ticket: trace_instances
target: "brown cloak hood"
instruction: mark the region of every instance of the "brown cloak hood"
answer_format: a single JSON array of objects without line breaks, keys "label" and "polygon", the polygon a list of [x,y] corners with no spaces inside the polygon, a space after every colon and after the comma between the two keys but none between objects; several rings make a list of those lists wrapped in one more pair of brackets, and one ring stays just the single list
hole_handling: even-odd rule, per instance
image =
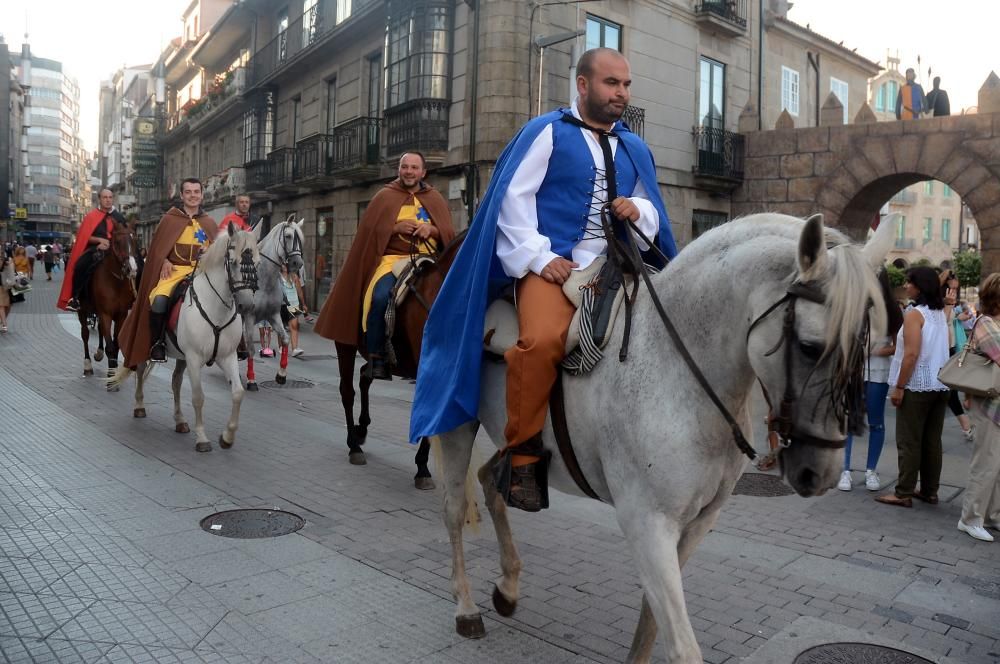
[{"label": "brown cloak hood", "polygon": [[398,179],[385,185],[370,202],[358,227],[355,240],[315,323],[314,329],[319,335],[340,343],[362,348],[361,318],[364,294],[375,271],[392,237],[400,209],[416,195],[440,233],[438,244],[441,249],[452,241],[455,235],[447,202],[436,189],[424,183],[415,195],[403,188]]},{"label": "brown cloak hood", "polygon": [[[123,354],[125,367],[133,368],[148,359],[152,341],[149,326],[149,316],[150,308],[149,295],[159,281],[160,268],[189,222],[190,217],[181,210],[172,207],[162,217],[151,240],[135,303],[124,323],[119,338],[119,344]],[[207,214],[201,213],[195,217],[209,238],[214,239],[217,233],[217,223]]]}]

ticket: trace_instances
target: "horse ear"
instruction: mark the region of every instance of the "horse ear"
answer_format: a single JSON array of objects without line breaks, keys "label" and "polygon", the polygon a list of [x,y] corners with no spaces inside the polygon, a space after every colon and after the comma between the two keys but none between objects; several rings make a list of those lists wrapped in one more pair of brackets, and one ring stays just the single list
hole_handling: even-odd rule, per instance
[{"label": "horse ear", "polygon": [[862,249],[862,253],[875,271],[879,270],[882,266],[888,253],[893,247],[895,240],[895,234],[898,222],[902,215],[898,213],[893,213],[882,218],[875,232]]},{"label": "horse ear", "polygon": [[807,219],[800,237],[798,249],[799,279],[803,281],[808,281],[823,273],[826,268],[827,252],[822,214],[815,214]]},{"label": "horse ear", "polygon": [[236,232],[236,226],[233,222],[227,225],[227,226],[228,235],[231,237],[235,236]]},{"label": "horse ear", "polygon": [[257,223],[253,228],[253,233],[256,241],[259,242],[261,241],[261,237],[262,231],[264,225],[263,223],[263,219],[259,219]]},{"label": "horse ear", "polygon": [[303,228],[305,220],[304,217],[297,222],[297,225],[300,231]]}]

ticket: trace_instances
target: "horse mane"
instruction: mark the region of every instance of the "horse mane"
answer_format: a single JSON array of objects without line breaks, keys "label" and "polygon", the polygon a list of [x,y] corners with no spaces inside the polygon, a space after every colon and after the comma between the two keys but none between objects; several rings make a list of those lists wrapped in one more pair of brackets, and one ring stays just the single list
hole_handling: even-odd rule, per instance
[{"label": "horse mane", "polygon": [[196,272],[203,272],[220,266],[223,264],[226,254],[226,247],[228,243],[229,237],[227,232],[223,232],[219,237],[210,244],[208,248],[202,255],[198,262],[198,266]]}]

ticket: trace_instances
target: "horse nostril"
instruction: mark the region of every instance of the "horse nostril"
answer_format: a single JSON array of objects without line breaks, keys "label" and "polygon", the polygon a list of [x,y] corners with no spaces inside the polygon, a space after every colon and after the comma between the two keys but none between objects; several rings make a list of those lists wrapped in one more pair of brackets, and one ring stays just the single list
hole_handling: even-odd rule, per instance
[{"label": "horse nostril", "polygon": [[798,484],[801,491],[814,492],[818,487],[818,481],[819,477],[815,472],[808,468],[807,468],[800,471],[798,475]]}]

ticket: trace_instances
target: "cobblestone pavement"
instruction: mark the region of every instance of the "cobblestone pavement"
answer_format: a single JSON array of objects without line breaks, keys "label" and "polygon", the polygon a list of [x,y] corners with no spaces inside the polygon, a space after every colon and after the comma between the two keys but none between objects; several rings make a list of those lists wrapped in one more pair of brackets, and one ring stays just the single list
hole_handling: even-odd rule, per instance
[{"label": "cobblestone pavement", "polygon": [[[348,466],[332,345],[308,333],[303,336],[304,360],[291,359],[290,377],[313,382],[311,389],[266,389],[246,396],[235,448],[196,455],[193,434],[174,434],[167,371],[158,369],[147,392],[147,420],[131,418],[132,387],[108,394],[96,378],[81,379],[82,358],[76,320],[53,309],[58,283],[36,282],[28,303],[15,306],[9,333],[0,337],[0,653],[10,662],[505,662],[615,662],[624,660],[638,614],[640,592],[627,546],[608,507],[557,493],[553,508],[539,515],[511,515],[524,562],[523,597],[513,619],[492,612],[487,593],[499,572],[497,547],[489,524],[467,537],[468,569],[486,619],[487,639],[466,642],[454,633],[449,585],[450,555],[437,492],[418,492],[412,487],[413,451],[404,441],[412,386],[403,381],[375,385],[367,467]],[[863,486],[814,499],[735,496],[685,570],[685,591],[693,625],[708,663],[734,663],[790,633],[803,615],[835,631],[871,632],[938,661],[1000,663],[1000,544],[977,543],[955,529],[970,450],[949,418],[942,504],[903,510],[877,505]],[[299,533],[269,540],[235,540],[204,533],[197,524],[207,514],[230,508],[274,506],[296,512],[308,520]],[[228,392],[221,371],[207,371],[208,437],[217,438],[228,412]],[[883,480],[890,485],[896,452],[889,441],[882,459]],[[259,361],[258,380],[270,378],[276,361]],[[865,444],[859,440],[854,458],[863,464]]]}]

